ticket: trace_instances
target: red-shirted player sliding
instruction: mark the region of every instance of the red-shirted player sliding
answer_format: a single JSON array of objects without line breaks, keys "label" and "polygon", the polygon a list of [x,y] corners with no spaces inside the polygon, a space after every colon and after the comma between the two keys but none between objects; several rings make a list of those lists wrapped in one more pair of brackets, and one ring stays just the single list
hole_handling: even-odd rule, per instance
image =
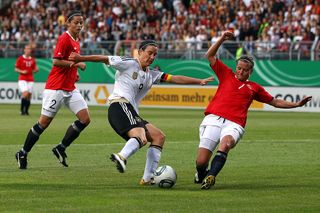
[{"label": "red-shirted player sliding", "polygon": [[34,82],[33,73],[38,72],[38,70],[35,59],[31,56],[32,48],[28,45],[26,45],[24,49],[24,54],[21,56],[19,56],[16,62],[15,67],[15,71],[19,73],[19,76],[18,85],[21,92],[21,115],[29,115],[28,111],[30,106],[32,94],[33,86]]},{"label": "red-shirted player sliding", "polygon": [[[217,92],[205,110],[205,117],[202,122],[199,129],[200,135],[200,141],[196,163],[197,172],[195,176],[195,183],[201,183],[201,189],[209,189],[215,182],[216,177],[223,167],[226,161],[228,152],[237,144],[243,135],[246,122],[248,109],[253,100],[269,104],[277,108],[292,108],[301,107],[311,100],[311,95],[298,102],[290,102],[275,98],[265,91],[265,89],[256,83],[249,81],[248,79],[253,71],[254,63],[252,58],[248,56],[242,56],[236,62],[236,72],[234,72],[221,61],[215,58],[217,50],[224,41],[234,37],[233,32],[227,31],[209,48],[206,54],[212,68],[219,80],[219,84]],[[213,152],[219,143],[218,150],[211,163],[209,170],[207,169]]]},{"label": "red-shirted player sliding", "polygon": [[77,67],[83,70],[87,67],[83,62],[75,63],[67,59],[72,52],[80,53],[80,47],[78,39],[79,34],[83,26],[84,21],[81,12],[76,11],[69,14],[67,18],[67,31],[60,36],[56,45],[54,52],[53,67],[50,73],[43,93],[42,108],[41,115],[38,121],[30,130],[26,138],[23,148],[15,154],[20,169],[27,169],[27,155],[30,151],[43,132],[49,125],[60,108],[63,104],[67,107],[79,118],[71,124],[67,130],[65,135],[60,144],[53,148],[52,150],[54,154],[59,160],[62,165],[67,166],[65,149],[78,137],[80,133],[90,122],[90,118],[87,104],[81,94],[75,87],[75,83],[78,79]]}]

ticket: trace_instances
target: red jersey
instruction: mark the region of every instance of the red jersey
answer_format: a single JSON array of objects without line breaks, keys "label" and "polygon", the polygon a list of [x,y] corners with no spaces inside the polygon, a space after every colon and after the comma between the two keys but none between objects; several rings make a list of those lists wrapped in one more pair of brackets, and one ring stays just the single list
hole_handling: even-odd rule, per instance
[{"label": "red jersey", "polygon": [[214,97],[210,102],[205,111],[205,115],[210,114],[214,114],[220,116],[236,123],[245,128],[247,117],[247,113],[250,106],[253,100],[256,100],[260,102],[267,103],[271,102],[273,98],[263,87],[256,83],[248,80],[244,82],[239,81],[236,77],[235,73],[220,60],[216,60],[216,63],[211,67],[217,76],[219,80],[219,84],[218,89]]},{"label": "red jersey", "polygon": [[28,58],[23,55],[24,56],[19,56],[16,62],[15,67],[22,70],[27,71],[27,73],[25,74],[20,73],[19,76],[19,80],[31,81],[32,82],[34,81],[33,72],[36,68],[36,62],[34,58],[30,57],[28,57]]},{"label": "red jersey", "polygon": [[[75,67],[69,68],[71,67],[63,67],[53,66],[46,83],[45,89],[71,91],[75,89],[75,84],[77,77],[77,68]],[[55,50],[54,49],[54,54],[53,58],[63,60],[68,60],[69,55],[73,52],[80,53],[80,46],[79,42],[73,39],[71,35],[67,32],[64,32],[58,39]]]}]

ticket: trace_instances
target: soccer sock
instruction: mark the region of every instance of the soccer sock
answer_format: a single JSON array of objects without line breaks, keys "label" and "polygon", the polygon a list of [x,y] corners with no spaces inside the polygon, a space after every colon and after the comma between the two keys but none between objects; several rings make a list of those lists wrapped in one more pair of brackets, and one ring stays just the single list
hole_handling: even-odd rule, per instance
[{"label": "soccer sock", "polygon": [[38,121],[30,130],[25,141],[22,151],[25,153],[26,153],[30,152],[32,148],[43,132],[44,130],[39,123]]},{"label": "soccer sock", "polygon": [[20,109],[22,114],[23,114],[27,111],[25,111],[26,105],[26,101],[28,101],[24,98],[22,98],[21,101],[21,109]]},{"label": "soccer sock", "polygon": [[133,137],[128,140],[125,145],[119,153],[120,155],[126,159],[127,159],[139,150],[139,148],[143,146],[141,140],[137,137]]},{"label": "soccer sock", "polygon": [[208,171],[208,175],[210,175],[217,176],[219,172],[220,172],[224,165],[226,161],[227,157],[227,153],[219,151],[217,151],[217,152],[211,163],[211,167],[209,173]]},{"label": "soccer sock", "polygon": [[80,134],[80,132],[88,125],[86,125],[80,122],[82,121],[76,120],[70,125],[66,132],[64,137],[61,142],[60,146],[65,149],[66,147],[70,146],[70,145]]},{"label": "soccer sock", "polygon": [[28,112],[31,102],[30,100],[25,100],[25,113],[29,114],[28,113]]},{"label": "soccer sock", "polygon": [[207,173],[207,169],[208,165],[202,166],[204,165],[196,165],[196,168],[198,175],[199,180],[201,181],[206,177]]},{"label": "soccer sock", "polygon": [[150,146],[147,152],[147,156],[145,168],[143,178],[143,180],[148,181],[154,176],[153,174],[157,168],[161,157],[162,147],[160,146],[154,145],[150,145]]}]

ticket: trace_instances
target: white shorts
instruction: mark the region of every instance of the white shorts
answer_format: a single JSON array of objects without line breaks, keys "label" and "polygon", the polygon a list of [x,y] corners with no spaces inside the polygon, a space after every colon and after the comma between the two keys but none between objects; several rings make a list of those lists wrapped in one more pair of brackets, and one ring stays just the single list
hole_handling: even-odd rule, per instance
[{"label": "white shorts", "polygon": [[69,92],[62,90],[53,90],[45,89],[43,93],[42,108],[41,114],[50,117],[54,117],[62,105],[64,105],[68,108],[75,114],[77,114],[80,110],[88,108],[87,104],[82,96],[78,90],[76,89],[70,92]]},{"label": "white shorts", "polygon": [[228,135],[232,136],[237,144],[238,142],[242,137],[245,131],[243,127],[236,123],[219,116],[217,116],[213,114],[208,114],[203,120],[199,128],[199,133],[200,141],[199,148],[204,148],[209,150],[213,152],[219,143],[222,138]]},{"label": "white shorts", "polygon": [[31,81],[19,80],[18,83],[19,88],[22,93],[28,91],[30,93],[32,93],[33,89],[33,84],[35,83]]}]

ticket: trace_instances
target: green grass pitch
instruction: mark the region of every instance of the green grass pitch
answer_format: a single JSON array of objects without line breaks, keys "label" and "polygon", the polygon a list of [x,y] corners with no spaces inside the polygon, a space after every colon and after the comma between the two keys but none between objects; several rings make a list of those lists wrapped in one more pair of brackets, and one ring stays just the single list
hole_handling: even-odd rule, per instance
[{"label": "green grass pitch", "polygon": [[30,128],[37,121],[40,111],[40,105],[31,105],[31,116],[19,116],[19,105],[10,105],[0,104],[0,212],[194,212],[320,212],[320,113],[268,112],[250,112],[244,137],[234,150],[230,152],[227,163],[217,179],[216,185],[211,190],[203,191],[193,183],[195,161],[198,144],[198,127],[203,117],[203,110],[161,109],[141,109],[141,116],[162,129],[166,135],[167,140],[163,152],[160,165],[167,164],[175,168],[178,176],[177,184],[171,189],[163,189],[156,187],[142,187],[138,184],[144,169],[146,151],[145,147],[129,159],[126,173],[122,174],[117,172],[114,165],[108,158],[110,153],[119,151],[125,142],[114,133],[107,121],[107,107],[90,107],[92,121],[90,125],[72,145],[67,151],[69,168],[63,168],[51,152],[52,147],[62,139],[67,126],[76,119],[68,110],[63,108],[49,127],[43,134],[29,155],[29,165],[26,171],[20,171],[14,158],[15,152],[20,149]]}]

